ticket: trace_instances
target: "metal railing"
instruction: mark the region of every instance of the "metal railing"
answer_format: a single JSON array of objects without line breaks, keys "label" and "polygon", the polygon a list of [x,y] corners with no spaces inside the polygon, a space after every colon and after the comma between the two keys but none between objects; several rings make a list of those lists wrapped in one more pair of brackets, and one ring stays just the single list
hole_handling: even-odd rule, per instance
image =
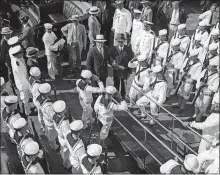
[{"label": "metal railing", "polygon": [[[208,140],[205,138],[195,130],[191,127],[189,126],[184,125],[184,122],[182,120],[175,116],[175,115],[165,108],[157,103],[153,98],[151,98],[138,89],[136,87],[129,83],[125,80],[125,83],[131,86],[141,93],[143,95],[153,102],[166,112],[171,116],[178,121],[184,126],[193,132],[202,139],[204,140],[211,145],[213,144]],[[173,125],[172,127],[174,127]],[[173,131],[173,128],[172,129]]]},{"label": "metal railing", "polygon": [[[144,130],[146,132],[147,132],[156,140],[165,148],[174,156],[180,160],[182,163],[183,161],[183,159],[176,153],[171,149],[160,139],[143,124],[131,113],[128,111],[126,111],[132,119],[136,121]],[[146,148],[147,147],[143,145],[129,130],[115,117],[114,116],[114,120],[121,125],[126,132],[128,132],[129,135],[132,136],[133,139],[137,141],[140,146],[153,157],[155,161],[156,161],[161,165],[162,163]],[[119,104],[114,98],[113,100],[114,102],[118,104]],[[146,133],[145,135],[145,144],[147,140],[146,137]]]}]

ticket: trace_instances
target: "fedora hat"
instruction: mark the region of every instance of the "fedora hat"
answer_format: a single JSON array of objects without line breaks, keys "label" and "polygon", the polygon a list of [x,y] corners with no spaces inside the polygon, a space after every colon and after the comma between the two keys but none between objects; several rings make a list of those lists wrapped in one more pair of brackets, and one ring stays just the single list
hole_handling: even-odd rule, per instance
[{"label": "fedora hat", "polygon": [[79,19],[79,15],[73,15],[67,20],[72,21],[78,21]]},{"label": "fedora hat", "polygon": [[94,41],[98,42],[96,41],[100,42],[104,42],[108,40],[104,39],[104,35],[96,35],[96,39]]},{"label": "fedora hat", "polygon": [[143,4],[151,1],[147,0],[143,0],[139,3]]},{"label": "fedora hat", "polygon": [[122,41],[126,40],[126,39],[123,33],[119,33],[118,35],[117,33],[116,40],[118,41]]},{"label": "fedora hat", "polygon": [[27,58],[35,56],[38,52],[39,50],[36,48],[32,47],[28,47],[26,50],[26,57],[29,57]]},{"label": "fedora hat", "polygon": [[1,31],[1,33],[2,35],[11,34],[13,31],[8,27],[3,27]]},{"label": "fedora hat", "polygon": [[95,14],[99,13],[99,8],[96,6],[94,6],[89,9],[89,14]]}]

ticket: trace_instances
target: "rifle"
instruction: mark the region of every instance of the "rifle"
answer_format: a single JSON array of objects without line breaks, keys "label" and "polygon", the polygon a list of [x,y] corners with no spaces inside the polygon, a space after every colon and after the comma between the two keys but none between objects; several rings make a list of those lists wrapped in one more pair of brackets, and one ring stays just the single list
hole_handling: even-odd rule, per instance
[{"label": "rifle", "polygon": [[150,67],[152,63],[153,59],[153,52],[155,48],[156,35],[155,37],[154,35],[153,45],[151,51],[149,52],[150,54],[149,55],[150,57],[147,61],[148,66]]},{"label": "rifle", "polygon": [[31,124],[32,126],[35,139],[39,145],[42,150],[43,150],[43,154],[44,160],[46,164],[47,165],[45,165],[47,169],[46,168],[45,174],[51,174],[50,171],[48,160],[49,155],[50,156],[48,152],[43,145],[42,146],[41,140],[39,136],[35,127],[34,122],[35,121],[31,120]]},{"label": "rifle", "polygon": [[104,155],[104,160],[102,164],[102,172],[103,174],[107,174],[108,172],[108,162],[109,164],[107,153],[108,155],[108,150],[107,146],[105,146]]},{"label": "rifle", "polygon": [[207,86],[205,85],[201,85],[203,86],[200,86],[196,92],[196,93],[192,101],[193,102],[188,103],[191,105],[195,105],[195,103],[200,94],[201,90],[205,87]]},{"label": "rifle", "polygon": [[[168,61],[167,60],[169,56],[170,49],[170,45],[169,43],[168,49],[165,60],[166,60],[166,62],[168,62],[171,60]],[[165,65],[163,70],[163,74],[165,74],[167,67],[167,65]]]},{"label": "rifle", "polygon": [[[207,51],[205,55],[205,58],[203,64],[202,71],[207,67],[209,63],[208,60],[207,61],[209,51]],[[207,47],[209,47],[209,46],[211,42],[212,34],[210,34],[210,37],[209,42]]]},{"label": "rifle", "polygon": [[[184,71],[183,75],[181,77],[178,82],[177,86],[175,90],[171,95],[176,95],[179,89],[182,84],[182,82],[185,75],[186,77],[186,72]],[[184,63],[187,57],[189,50],[191,44],[189,43],[186,51],[184,57],[185,55],[184,59],[183,63]]]},{"label": "rifle", "polygon": [[53,85],[53,89],[56,102],[57,100],[57,98],[56,87],[57,86]]}]

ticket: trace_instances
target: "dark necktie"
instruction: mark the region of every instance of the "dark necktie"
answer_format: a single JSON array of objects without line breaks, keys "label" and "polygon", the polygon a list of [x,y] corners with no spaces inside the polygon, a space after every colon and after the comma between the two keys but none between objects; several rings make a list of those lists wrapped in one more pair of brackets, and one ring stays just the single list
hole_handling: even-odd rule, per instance
[{"label": "dark necktie", "polygon": [[16,60],[16,65],[19,66],[20,66],[19,62],[17,61]]},{"label": "dark necktie", "polygon": [[211,12],[211,17],[209,23],[211,25],[213,17],[213,12]]}]

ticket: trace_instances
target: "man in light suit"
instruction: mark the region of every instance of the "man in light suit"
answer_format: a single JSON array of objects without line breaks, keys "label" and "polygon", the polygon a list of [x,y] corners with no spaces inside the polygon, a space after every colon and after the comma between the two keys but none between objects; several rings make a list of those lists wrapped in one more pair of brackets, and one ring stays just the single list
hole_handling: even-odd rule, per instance
[{"label": "man in light suit", "polygon": [[28,20],[29,20],[28,16],[22,15],[21,14],[20,21],[21,19],[22,28],[21,33],[19,37],[19,41],[20,41],[23,48],[26,49],[29,47],[33,47],[35,46],[34,39],[34,31],[30,25],[29,26]]},{"label": "man in light suit", "polygon": [[88,37],[90,41],[90,48],[94,47],[95,46],[95,42],[94,40],[96,36],[96,35],[100,34],[101,26],[101,25],[96,17],[97,16],[99,12],[99,8],[95,6],[94,6],[90,8],[89,12],[90,16],[88,20],[88,26],[89,28]]},{"label": "man in light suit", "polygon": [[145,21],[144,20],[152,22],[153,12],[151,8],[149,3],[151,2],[144,0],[142,0],[141,4],[143,4],[143,7],[141,15],[141,21]]},{"label": "man in light suit", "polygon": [[[79,25],[79,16],[77,15],[73,15],[70,20],[72,21],[72,22],[61,28],[61,30],[63,34],[67,39],[67,44],[69,52],[69,65],[70,73],[74,75],[70,75],[70,77],[75,77],[76,79],[79,75],[81,71],[81,54],[82,48],[86,49],[85,48],[86,44],[85,38],[83,42],[79,40],[82,39],[82,33],[80,32],[84,32],[86,31],[81,31],[83,27],[81,26],[83,25]],[[85,37],[85,34],[84,35],[83,33],[83,37]],[[83,45],[82,47],[82,43],[83,43]]]}]

